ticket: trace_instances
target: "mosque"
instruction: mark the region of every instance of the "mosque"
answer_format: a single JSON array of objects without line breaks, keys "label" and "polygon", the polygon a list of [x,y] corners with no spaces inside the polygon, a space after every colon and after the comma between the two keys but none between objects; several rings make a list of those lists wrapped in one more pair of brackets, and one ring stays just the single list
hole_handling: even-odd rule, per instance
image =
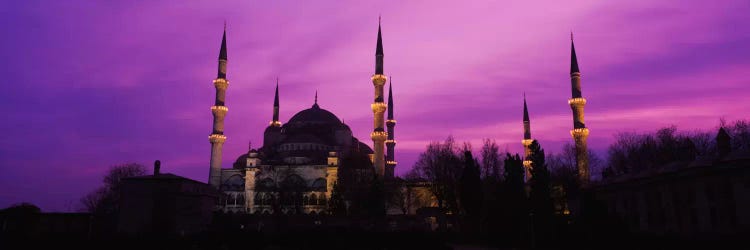
[{"label": "mosque", "polygon": [[[388,105],[384,101],[384,88],[387,78],[383,72],[383,47],[380,25],[378,26],[375,74],[371,77],[376,95],[371,106],[374,115],[374,128],[371,134],[374,149],[353,136],[351,129],[334,114],[317,104],[317,95],[312,106],[293,115],[285,124],[279,120],[280,103],[278,81],[276,87],[272,119],[264,132],[263,145],[258,148],[249,148],[247,153],[239,155],[231,168],[221,168],[222,148],[227,138],[224,132],[224,119],[228,111],[225,101],[225,96],[229,83],[227,79],[227,52],[226,29],[223,34],[219,57],[218,76],[213,82],[216,90],[215,104],[211,108],[214,120],[212,133],[209,137],[211,152],[209,184],[226,194],[219,204],[220,209],[226,212],[260,214],[282,213],[287,214],[313,214],[325,212],[339,175],[346,174],[353,182],[364,183],[375,180],[393,180],[396,165],[394,131],[396,122],[393,117],[393,102],[392,89],[389,85]],[[383,118],[388,110],[387,121]]]}]

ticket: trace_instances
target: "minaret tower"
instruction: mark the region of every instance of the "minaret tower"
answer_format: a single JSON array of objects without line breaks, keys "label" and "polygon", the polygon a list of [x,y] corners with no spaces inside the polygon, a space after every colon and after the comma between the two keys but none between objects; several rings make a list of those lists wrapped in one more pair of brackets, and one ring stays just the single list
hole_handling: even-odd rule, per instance
[{"label": "minaret tower", "polygon": [[530,121],[527,106],[526,99],[524,93],[523,116],[524,136],[522,142],[524,149],[524,159],[523,163],[525,171],[526,181],[528,182],[531,178],[531,165],[532,161],[530,159],[532,153],[530,147],[533,141],[531,137],[530,126]]},{"label": "minaret tower", "polygon": [[270,121],[270,126],[275,127],[279,127],[281,126],[281,122],[279,120],[279,94],[278,83],[278,79],[277,77],[276,83],[275,96],[273,110],[273,115],[271,123]]},{"label": "minaret tower", "polygon": [[374,129],[371,134],[371,138],[374,143],[374,165],[377,175],[382,178],[385,174],[384,144],[387,137],[387,133],[384,129],[384,113],[387,107],[384,102],[383,91],[387,78],[383,72],[383,52],[381,31],[379,19],[376,53],[376,58],[375,73],[371,78],[375,89],[374,102],[371,106],[374,116]]},{"label": "minaret tower", "polygon": [[387,138],[386,142],[387,151],[386,168],[385,170],[386,178],[390,179],[394,177],[394,171],[397,164],[395,160],[395,148],[396,142],[394,138],[394,129],[396,124],[396,120],[394,118],[393,111],[394,103],[392,93],[392,80],[389,85],[389,95],[387,111],[388,111],[386,123],[387,129]]},{"label": "minaret tower", "polygon": [[209,137],[209,141],[211,144],[211,154],[209,180],[209,184],[217,189],[221,181],[221,170],[222,148],[226,138],[224,134],[224,119],[228,109],[225,105],[225,94],[229,83],[226,78],[227,66],[226,32],[226,24],[225,26],[218,61],[219,62],[217,78],[213,82],[216,90],[215,105],[211,107],[211,109],[213,116],[213,129],[212,133]]},{"label": "minaret tower", "polygon": [[572,110],[573,116],[573,128],[570,132],[575,142],[576,158],[576,162],[578,173],[579,183],[582,185],[587,185],[590,179],[590,175],[588,163],[587,144],[587,138],[589,134],[589,130],[586,128],[584,120],[584,107],[587,101],[582,97],[581,84],[581,74],[579,69],[572,34],[571,32],[571,66],[570,70],[572,98],[567,101]]}]

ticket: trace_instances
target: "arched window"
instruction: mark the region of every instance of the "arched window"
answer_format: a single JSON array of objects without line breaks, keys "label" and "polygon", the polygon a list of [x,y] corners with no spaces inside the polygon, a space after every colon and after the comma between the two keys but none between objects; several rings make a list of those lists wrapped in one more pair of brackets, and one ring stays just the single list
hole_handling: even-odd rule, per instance
[{"label": "arched window", "polygon": [[325,205],[327,204],[327,200],[325,195],[321,194],[321,196],[320,196],[318,201],[318,205]]},{"label": "arched window", "polygon": [[256,193],[254,199],[254,204],[257,205],[263,205],[263,201],[262,194],[260,193]]},{"label": "arched window", "polygon": [[222,189],[228,191],[243,191],[244,189],[244,183],[245,183],[244,179],[241,175],[237,174],[236,174],[234,175],[233,175],[224,182],[222,186]]},{"label": "arched window", "polygon": [[256,184],[256,189],[259,190],[272,190],[276,188],[276,184],[275,181],[270,178],[265,178]]},{"label": "arched window", "polygon": [[244,194],[238,194],[237,197],[236,201],[236,205],[244,205],[245,201],[245,199]]},{"label": "arched window", "polygon": [[263,197],[263,204],[266,205],[271,205],[272,203],[272,198],[273,198],[271,194],[264,194]]},{"label": "arched window", "polygon": [[326,179],[322,178],[317,178],[313,183],[311,187],[312,190],[317,191],[326,191],[327,183],[326,184]]},{"label": "arched window", "polygon": [[291,175],[289,175],[282,183],[283,188],[293,188],[291,189],[304,188],[305,186],[305,182],[303,178],[298,175],[294,174]]},{"label": "arched window", "polygon": [[308,204],[313,205],[318,205],[318,200],[317,195],[313,193],[313,194],[310,195],[310,203]]}]

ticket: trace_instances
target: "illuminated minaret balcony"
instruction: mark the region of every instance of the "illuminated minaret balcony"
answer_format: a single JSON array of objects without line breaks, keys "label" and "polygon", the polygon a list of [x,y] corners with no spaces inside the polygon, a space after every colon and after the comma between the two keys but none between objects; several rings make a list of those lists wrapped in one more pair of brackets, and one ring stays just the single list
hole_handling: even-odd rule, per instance
[{"label": "illuminated minaret balcony", "polygon": [[570,133],[574,139],[580,137],[586,138],[589,134],[589,132],[588,128],[576,128],[572,130],[571,129]]},{"label": "illuminated minaret balcony", "polygon": [[214,85],[217,89],[226,90],[229,84],[229,81],[224,78],[216,78],[218,79],[214,79],[213,82]]},{"label": "illuminated minaret balcony", "polygon": [[371,107],[374,113],[384,113],[387,108],[386,104],[383,102],[376,102],[371,104]]},{"label": "illuminated minaret balcony", "polygon": [[388,135],[387,132],[383,131],[375,131],[371,133],[371,139],[375,141],[384,141],[386,140]]},{"label": "illuminated minaret balcony", "polygon": [[371,79],[374,85],[379,86],[384,86],[387,80],[387,78],[385,75],[381,74],[376,74],[372,76]]},{"label": "illuminated minaret balcony", "polygon": [[225,135],[219,134],[210,134],[212,135],[208,136],[209,140],[209,142],[214,143],[223,143],[225,142],[227,138]]},{"label": "illuminated minaret balcony", "polygon": [[228,112],[228,107],[224,106],[211,106],[212,113],[224,113]]},{"label": "illuminated minaret balcony", "polygon": [[270,126],[279,127],[283,124],[279,121],[270,121],[269,124]]},{"label": "illuminated minaret balcony", "polygon": [[572,98],[568,100],[568,104],[572,106],[585,105],[586,103],[586,99],[581,97],[576,97],[578,98]]}]

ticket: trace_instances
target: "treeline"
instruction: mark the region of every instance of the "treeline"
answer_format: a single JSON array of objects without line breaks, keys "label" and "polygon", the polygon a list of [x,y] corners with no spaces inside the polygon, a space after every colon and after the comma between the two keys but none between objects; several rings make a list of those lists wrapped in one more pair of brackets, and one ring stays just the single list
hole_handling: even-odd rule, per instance
[{"label": "treeline", "polygon": [[[670,126],[648,133],[619,133],[615,135],[615,140],[609,147],[607,151],[607,164],[601,175],[604,179],[611,178],[627,174],[636,173],[646,170],[660,167],[673,162],[685,162],[700,159],[713,159],[719,155],[717,141],[718,130],[709,131],[677,132],[676,126]],[[739,120],[729,123],[722,120],[719,128],[724,130],[729,137],[728,146],[728,151],[750,151],[750,123],[746,120]]]},{"label": "treeline", "polygon": [[[460,218],[457,231],[487,239],[493,238],[480,236],[504,235],[502,245],[515,246],[528,246],[529,243],[538,245],[551,244],[561,217],[555,215],[555,208],[552,197],[551,189],[553,178],[546,162],[546,154],[537,140],[531,144],[532,156],[528,160],[532,160],[531,171],[532,178],[526,184],[522,157],[518,154],[500,153],[495,142],[490,140],[484,140],[480,153],[481,161],[474,157],[469,143],[458,146],[453,137],[448,137],[444,142],[432,142],[420,156],[413,169],[404,177],[409,181],[426,183],[437,201],[437,207],[444,213],[455,215]],[[447,225],[440,224],[441,229]]]}]

